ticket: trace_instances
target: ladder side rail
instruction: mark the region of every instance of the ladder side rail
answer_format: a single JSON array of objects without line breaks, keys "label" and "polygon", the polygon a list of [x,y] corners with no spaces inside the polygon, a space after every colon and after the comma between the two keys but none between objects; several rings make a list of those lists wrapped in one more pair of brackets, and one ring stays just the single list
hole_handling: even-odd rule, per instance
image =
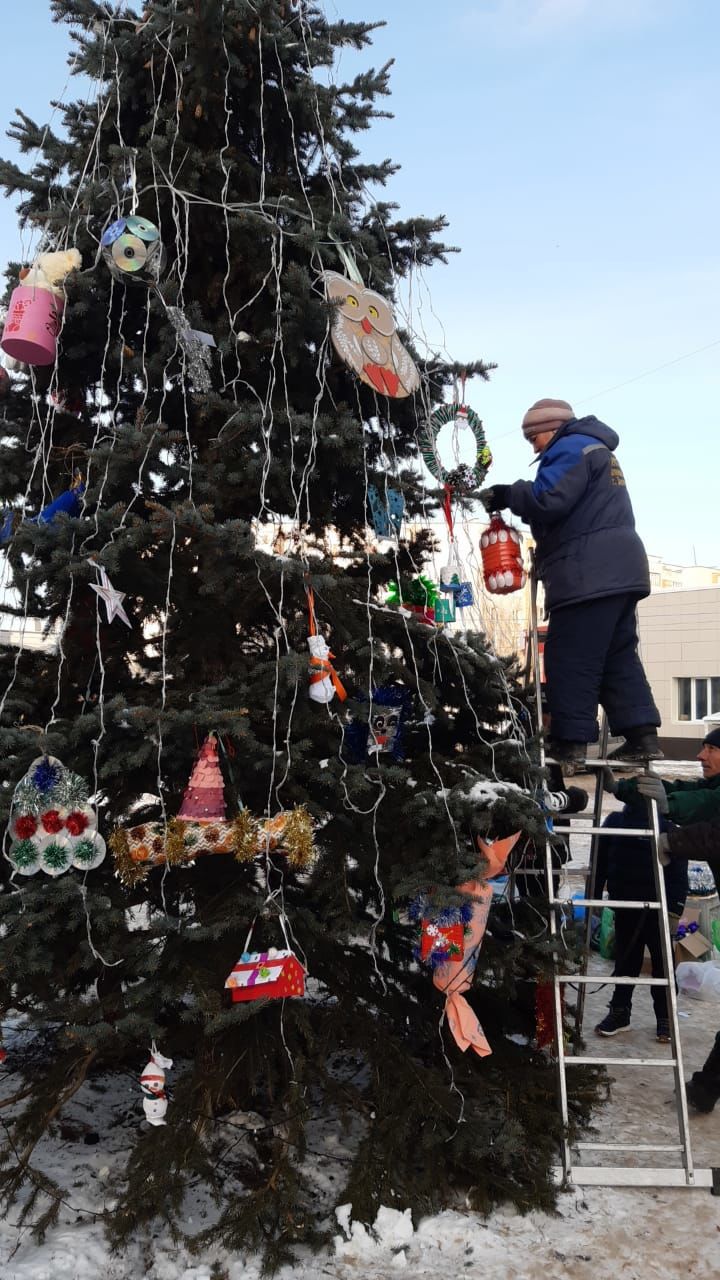
[{"label": "ladder side rail", "polygon": [[[598,862],[603,793],[602,775],[599,770],[595,776],[595,794],[594,798],[589,861],[585,887],[585,899],[591,899],[594,895]],[[586,974],[591,947],[593,908],[586,908],[583,954],[581,960],[581,973]],[[577,997],[575,1011],[575,1030],[577,1038],[582,1037],[585,1009],[585,985],[581,983]],[[607,716],[603,710],[599,743],[600,757],[606,758],[609,730]]]},{"label": "ladder side rail", "polygon": [[662,906],[659,916],[659,930],[664,973],[668,980],[667,991],[667,1000],[671,1038],[672,1056],[675,1061],[675,1098],[680,1136],[683,1144],[683,1161],[689,1185],[693,1185],[693,1164],[678,1015],[673,952],[663,866],[660,862],[659,851],[660,826],[657,803],[653,800],[648,800],[647,805],[653,836],[652,840],[653,866],[657,896]]},{"label": "ladder side rail", "polygon": [[[569,1177],[572,1170],[572,1153],[569,1141],[569,1117],[561,988],[558,978],[559,958],[557,950],[560,940],[556,908],[549,906],[549,932],[553,955],[553,1022],[556,1062],[556,1083],[562,1126],[561,1145],[561,1159],[565,1177]],[[545,764],[537,606],[537,577],[533,558],[531,567],[530,614],[530,650],[535,683],[535,699],[536,723],[541,769]],[[550,832],[546,829],[545,842],[545,868],[547,897],[549,901],[555,896]]]}]

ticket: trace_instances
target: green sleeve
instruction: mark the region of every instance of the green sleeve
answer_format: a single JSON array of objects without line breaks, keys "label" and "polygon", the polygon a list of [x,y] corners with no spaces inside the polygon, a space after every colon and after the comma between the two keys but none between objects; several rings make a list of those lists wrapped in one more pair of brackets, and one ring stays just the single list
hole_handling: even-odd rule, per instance
[{"label": "green sleeve", "polygon": [[685,787],[673,789],[668,795],[670,820],[682,826],[698,822],[720,820],[720,788],[706,788],[701,784],[691,789],[686,783]]},{"label": "green sleeve", "polygon": [[637,799],[637,778],[631,777],[632,778],[622,779],[617,783],[616,795],[619,800],[626,804],[633,804]]}]

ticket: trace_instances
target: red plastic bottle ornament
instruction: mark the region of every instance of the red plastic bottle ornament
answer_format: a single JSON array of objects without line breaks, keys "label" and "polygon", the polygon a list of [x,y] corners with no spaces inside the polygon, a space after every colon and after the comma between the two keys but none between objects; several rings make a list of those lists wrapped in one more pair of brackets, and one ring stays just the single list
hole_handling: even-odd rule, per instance
[{"label": "red plastic bottle ornament", "polygon": [[494,515],[480,542],[485,586],[492,594],[508,594],[524,587],[528,576],[523,566],[521,548],[521,535],[498,515]]}]

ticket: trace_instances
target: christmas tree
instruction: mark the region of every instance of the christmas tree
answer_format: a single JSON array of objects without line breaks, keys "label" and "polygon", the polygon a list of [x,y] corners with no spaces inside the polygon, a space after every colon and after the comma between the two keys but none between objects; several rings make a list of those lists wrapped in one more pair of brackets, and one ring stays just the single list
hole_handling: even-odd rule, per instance
[{"label": "christmas tree", "polygon": [[[479,1013],[493,1056],[459,1052],[420,946],[452,920],[462,937],[474,902],[459,886],[485,887],[488,865],[476,836],[541,835],[545,827],[523,734],[514,667],[491,653],[479,632],[428,625],[425,573],[434,544],[423,522],[443,496],[421,484],[419,429],[460,370],[415,347],[409,330],[387,338],[396,281],[445,259],[442,217],[405,219],[378,195],[395,165],[367,163],[356,147],[389,91],[387,66],[338,83],[332,71],[339,51],[369,46],[371,24],[331,20],[305,0],[154,0],[140,12],[87,0],[52,0],[55,20],[73,24],[77,70],[97,85],[95,100],[63,107],[61,133],[19,114],[13,129],[29,168],[0,163],[0,181],[48,256],[79,251],[82,265],[50,256],[29,275],[33,304],[56,268],[57,359],[16,369],[4,402],[0,465],[9,607],[18,619],[43,618],[47,645],[0,651],[0,771],[7,836],[0,965],[3,1006],[24,1029],[15,1064],[27,1074],[7,1129],[0,1184],[43,1228],[60,1213],[64,1189],[43,1172],[39,1144],[64,1106],[103,1081],[128,1138],[109,1227],[116,1244],[161,1217],[182,1233],[189,1197],[209,1193],[208,1234],[238,1248],[264,1247],[271,1264],[320,1232],[334,1203],[352,1202],[354,1216],[370,1220],[382,1202],[423,1212],[463,1197],[480,1209],[507,1197],[523,1208],[552,1203],[554,1064],[533,1045],[534,1027],[518,996],[551,949],[546,933],[496,930],[485,940],[469,1002]],[[386,324],[372,348],[339,318],[370,288],[369,316]],[[390,493],[402,494],[406,519],[398,537],[373,534],[368,497],[391,510]],[[153,1042],[159,1052],[142,1075],[150,1124],[128,1112],[127,1073],[136,1079]],[[586,1120],[595,1085],[580,1071],[571,1080],[574,1118]],[[90,844],[85,863],[62,861],[70,839]],[[318,1192],[317,1160],[333,1174]],[[476,361],[465,372],[485,378],[490,367]]]}]

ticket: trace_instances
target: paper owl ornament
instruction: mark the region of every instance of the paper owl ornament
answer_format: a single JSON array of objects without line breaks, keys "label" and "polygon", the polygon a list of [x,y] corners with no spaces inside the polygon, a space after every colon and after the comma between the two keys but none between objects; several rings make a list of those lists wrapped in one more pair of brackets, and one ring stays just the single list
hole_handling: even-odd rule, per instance
[{"label": "paper owl ornament", "polygon": [[329,271],[323,274],[327,300],[337,304],[332,323],[331,336],[334,347],[342,359],[366,385],[391,398],[403,398],[415,392],[420,386],[420,375],[411,357],[398,336],[392,307],[382,295],[335,272]]},{"label": "paper owl ornament", "polygon": [[101,236],[102,257],[114,277],[120,281],[148,285],[157,284],[165,263],[165,253],[158,228],[147,219],[134,215],[114,221]]}]

